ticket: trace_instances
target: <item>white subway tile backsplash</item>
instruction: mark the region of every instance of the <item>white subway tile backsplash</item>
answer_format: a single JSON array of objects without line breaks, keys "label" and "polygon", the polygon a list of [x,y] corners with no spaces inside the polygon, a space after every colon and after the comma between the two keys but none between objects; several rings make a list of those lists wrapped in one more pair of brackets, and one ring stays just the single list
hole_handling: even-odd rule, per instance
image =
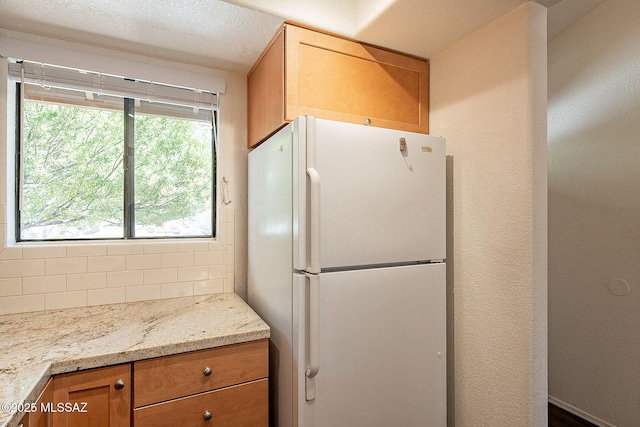
[{"label": "white subway tile backsplash", "polygon": [[107,246],[107,255],[126,255],[143,254],[143,244],[139,243],[123,243],[121,244],[112,244]]},{"label": "white subway tile backsplash", "polygon": [[45,275],[45,259],[33,259],[27,260],[17,259],[15,260],[6,260],[0,261],[0,278],[13,278]]},{"label": "white subway tile backsplash", "polygon": [[204,280],[208,279],[209,270],[207,266],[196,266],[194,267],[182,267],[178,268],[178,276],[177,281],[182,282],[200,280]]},{"label": "white subway tile backsplash", "polygon": [[140,255],[126,255],[126,270],[143,270],[150,269],[161,268],[162,264],[162,259],[161,254],[144,254]]},{"label": "white subway tile backsplash", "polygon": [[70,274],[85,273],[87,272],[87,257],[69,257],[67,258],[50,258],[46,259],[46,274],[49,275]]},{"label": "white subway tile backsplash", "polygon": [[0,251],[0,260],[13,260],[22,259],[22,248],[12,247],[7,247]]},{"label": "white subway tile backsplash", "polygon": [[44,294],[36,294],[34,295],[22,295],[16,296],[0,297],[0,314],[8,314],[37,311],[43,311],[45,308],[45,303]]},{"label": "white subway tile backsplash", "polygon": [[31,246],[29,247],[24,247],[22,250],[24,259],[37,258],[59,258],[67,256],[67,251],[65,246]]},{"label": "white subway tile backsplash", "polygon": [[189,252],[206,251],[208,250],[209,242],[207,239],[206,241],[190,242],[182,242],[177,244],[178,252]]},{"label": "white subway tile backsplash", "polygon": [[120,288],[115,288],[95,289],[87,291],[87,306],[121,303],[126,301],[126,287],[118,287]]},{"label": "white subway tile backsplash", "polygon": [[224,264],[224,256],[225,252],[221,251],[208,251],[204,252],[194,252],[194,266],[202,266],[217,265]]},{"label": "white subway tile backsplash", "polygon": [[193,296],[193,282],[182,282],[180,283],[167,283],[161,285],[161,294],[162,298],[173,298],[178,297]]},{"label": "white subway tile backsplash", "polygon": [[8,296],[21,295],[22,293],[22,278],[11,278],[7,279],[0,279],[0,297],[4,296]]},{"label": "white subway tile backsplash", "polygon": [[193,285],[193,289],[194,295],[203,295],[215,293],[220,293],[224,292],[224,280],[220,279],[214,279],[211,280],[194,281]]},{"label": "white subway tile backsplash", "polygon": [[194,252],[185,252],[183,253],[162,253],[162,268],[194,266]]},{"label": "white subway tile backsplash", "polygon": [[107,251],[106,245],[87,245],[84,244],[80,245],[71,245],[67,246],[67,257],[93,256],[105,256]]},{"label": "white subway tile backsplash", "polygon": [[162,298],[161,285],[141,285],[143,286],[129,287],[126,288],[126,302],[161,299]]},{"label": "white subway tile backsplash", "polygon": [[226,249],[224,245],[217,240],[212,242],[211,243],[210,241],[208,250],[211,251],[225,251]]},{"label": "white subway tile backsplash", "polygon": [[211,279],[223,279],[227,277],[226,266],[224,265],[215,265],[209,267],[209,273],[208,278]]},{"label": "white subway tile backsplash", "polygon": [[235,245],[229,245],[227,246],[227,250],[225,253],[226,260],[227,272],[233,272],[235,269]]},{"label": "white subway tile backsplash", "polygon": [[45,310],[51,310],[69,308],[87,306],[87,292],[83,290],[79,291],[52,293],[45,294]]},{"label": "white subway tile backsplash", "polygon": [[227,233],[226,242],[227,245],[231,245],[235,243],[235,231],[234,227],[235,225],[232,221],[231,223],[227,223],[226,228]]},{"label": "white subway tile backsplash", "polygon": [[144,270],[136,270],[134,271],[107,272],[107,287],[125,287],[143,285],[144,275]]},{"label": "white subway tile backsplash", "polygon": [[34,294],[66,291],[67,287],[67,275],[55,275],[53,276],[43,276],[27,277],[23,278],[23,294]]},{"label": "white subway tile backsplash", "polygon": [[125,270],[126,264],[126,255],[113,255],[111,256],[88,257],[88,272],[99,272],[116,271],[120,271]]},{"label": "white subway tile backsplash", "polygon": [[226,279],[225,282],[225,292],[235,292],[235,278],[233,273],[227,273]]},{"label": "white subway tile backsplash", "polygon": [[160,253],[177,252],[177,243],[153,242],[155,243],[145,243],[143,246],[143,252],[146,254],[155,254]]},{"label": "white subway tile backsplash", "polygon": [[224,208],[222,209],[220,209],[218,213],[218,220],[219,224],[224,224],[228,222],[228,209]]},{"label": "white subway tile backsplash", "polygon": [[159,284],[177,282],[178,274],[178,268],[167,268],[165,269],[156,269],[144,270],[144,276],[143,283],[146,285]]},{"label": "white subway tile backsplash", "polygon": [[218,229],[218,233],[216,237],[216,238],[222,245],[226,245],[227,243],[227,224],[222,223],[224,224],[220,224],[220,226]]},{"label": "white subway tile backsplash", "polygon": [[67,275],[67,290],[81,290],[102,288],[106,287],[106,272],[100,272],[97,273],[71,274]]},{"label": "white subway tile backsplash", "polygon": [[[201,297],[213,293],[234,291],[235,250],[234,221],[234,209],[221,208],[218,226],[219,236],[215,239],[172,240],[162,241],[121,241],[96,244],[91,242],[42,244],[30,243],[5,248],[6,228],[0,224],[0,314],[59,309],[82,306],[189,296]],[[5,210],[0,205],[0,215]]]}]

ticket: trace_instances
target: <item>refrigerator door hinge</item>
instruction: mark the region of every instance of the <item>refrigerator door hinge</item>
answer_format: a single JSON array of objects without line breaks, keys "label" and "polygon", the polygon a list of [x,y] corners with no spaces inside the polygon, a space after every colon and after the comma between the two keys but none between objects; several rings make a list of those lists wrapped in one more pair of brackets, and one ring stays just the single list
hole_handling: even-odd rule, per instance
[{"label": "refrigerator door hinge", "polygon": [[314,400],[316,396],[315,387],[315,378],[320,369],[319,358],[319,294],[318,283],[319,279],[316,274],[306,274],[308,280],[307,285],[308,316],[307,321],[308,323],[306,347],[308,352],[305,360],[308,364],[305,373],[305,399],[308,401]]},{"label": "refrigerator door hinge", "polygon": [[311,401],[315,400],[316,396],[315,383],[315,377],[311,378],[305,376],[305,397],[306,401]]}]

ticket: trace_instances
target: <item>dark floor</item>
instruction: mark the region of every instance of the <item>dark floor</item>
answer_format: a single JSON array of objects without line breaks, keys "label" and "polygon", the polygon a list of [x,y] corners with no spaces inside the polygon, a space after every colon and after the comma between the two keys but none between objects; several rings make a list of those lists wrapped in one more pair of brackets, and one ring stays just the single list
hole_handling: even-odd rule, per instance
[{"label": "dark floor", "polygon": [[549,423],[549,427],[597,427],[597,426],[558,407],[550,403],[548,405]]}]

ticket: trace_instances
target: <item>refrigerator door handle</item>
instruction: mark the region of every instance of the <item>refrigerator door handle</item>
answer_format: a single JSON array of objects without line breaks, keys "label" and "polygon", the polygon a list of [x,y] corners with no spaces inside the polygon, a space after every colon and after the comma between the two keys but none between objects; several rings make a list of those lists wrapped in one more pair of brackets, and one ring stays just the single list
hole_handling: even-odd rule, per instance
[{"label": "refrigerator door handle", "polygon": [[307,168],[307,175],[309,176],[310,188],[310,194],[309,225],[310,229],[309,240],[309,259],[308,272],[317,274],[320,273],[320,215],[320,176],[315,168]]},{"label": "refrigerator door handle", "polygon": [[309,309],[308,324],[308,357],[309,365],[305,372],[305,376],[306,390],[305,394],[307,402],[315,399],[315,382],[314,378],[318,373],[320,368],[319,359],[319,340],[318,283],[319,279],[317,275],[311,274],[305,274],[308,279],[308,305]]}]

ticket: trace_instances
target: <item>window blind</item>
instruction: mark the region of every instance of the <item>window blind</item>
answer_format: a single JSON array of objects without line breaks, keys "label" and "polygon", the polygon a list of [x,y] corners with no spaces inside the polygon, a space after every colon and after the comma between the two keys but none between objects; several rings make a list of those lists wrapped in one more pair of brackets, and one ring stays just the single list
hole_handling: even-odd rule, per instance
[{"label": "window blind", "polygon": [[12,80],[40,86],[45,89],[54,88],[91,93],[97,96],[103,95],[137,99],[147,101],[151,103],[155,102],[193,108],[196,112],[198,109],[213,110],[218,108],[219,100],[219,94],[194,88],[181,87],[150,81],[135,79],[92,71],[71,68],[23,60],[9,60],[9,75]]}]

